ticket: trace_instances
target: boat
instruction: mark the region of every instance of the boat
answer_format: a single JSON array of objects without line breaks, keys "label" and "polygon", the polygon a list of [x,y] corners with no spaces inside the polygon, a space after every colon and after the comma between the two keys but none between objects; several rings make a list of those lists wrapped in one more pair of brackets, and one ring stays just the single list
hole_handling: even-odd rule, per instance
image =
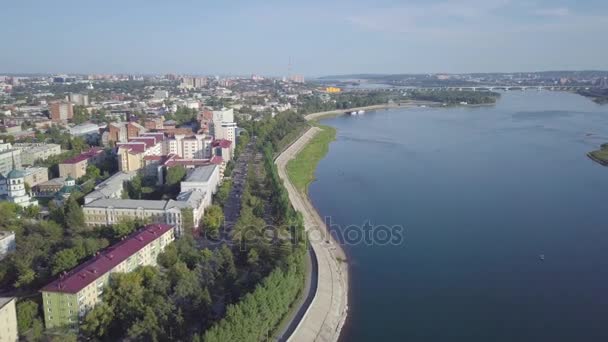
[{"label": "boat", "polygon": [[358,115],[358,112],[356,111],[347,111],[345,112],[347,115],[354,116]]},{"label": "boat", "polygon": [[540,254],[539,257],[541,261],[544,261],[545,259],[545,255],[544,254]]},{"label": "boat", "polygon": [[361,115],[365,113],[365,111],[363,110],[359,110],[358,112],[357,110],[357,115]]}]

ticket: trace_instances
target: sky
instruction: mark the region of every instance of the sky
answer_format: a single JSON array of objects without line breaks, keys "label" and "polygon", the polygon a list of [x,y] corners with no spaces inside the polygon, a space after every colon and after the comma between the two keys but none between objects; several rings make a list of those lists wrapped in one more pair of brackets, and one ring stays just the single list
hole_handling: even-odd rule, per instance
[{"label": "sky", "polygon": [[271,75],[302,74],[308,77],[355,73],[443,73],[537,71],[548,70],[608,70],[608,0],[432,0],[396,1],[386,0],[364,1],[216,0],[121,0],[86,1],[56,0],[0,0],[3,33],[0,39],[0,73],[185,73],[205,75]]}]

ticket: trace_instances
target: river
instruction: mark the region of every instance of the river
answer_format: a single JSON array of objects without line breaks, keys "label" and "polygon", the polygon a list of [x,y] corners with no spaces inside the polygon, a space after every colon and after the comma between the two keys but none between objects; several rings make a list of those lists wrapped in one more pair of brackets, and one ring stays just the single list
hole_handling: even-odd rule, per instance
[{"label": "river", "polygon": [[608,169],[589,160],[585,154],[608,140],[608,106],[603,107],[575,94],[543,91],[505,92],[494,107],[475,107],[395,109],[369,112],[359,117],[344,116],[323,120],[324,124],[337,128],[337,138],[316,170],[317,180],[310,185],[310,197],[322,216],[330,216],[335,229],[340,230],[349,225],[402,225],[404,234],[403,241],[395,245],[357,243],[346,246],[351,268],[350,312],[341,338],[345,341],[608,341],[608,227],[605,210],[608,191]]}]

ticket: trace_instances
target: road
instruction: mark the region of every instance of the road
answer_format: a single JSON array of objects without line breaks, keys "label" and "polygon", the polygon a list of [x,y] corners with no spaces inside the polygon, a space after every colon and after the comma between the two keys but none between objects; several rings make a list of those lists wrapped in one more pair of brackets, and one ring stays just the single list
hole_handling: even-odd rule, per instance
[{"label": "road", "polygon": [[[298,342],[317,341],[337,341],[346,318],[348,307],[348,268],[345,255],[341,247],[331,237],[324,222],[307,197],[296,189],[287,177],[286,168],[287,163],[297,155],[304,147],[321,129],[315,127],[311,127],[276,159],[279,176],[283,180],[293,207],[303,215],[305,227],[317,262],[318,268],[316,291],[309,305],[288,341]],[[315,279],[311,273],[308,278]],[[295,321],[300,316],[296,315]],[[314,291],[314,285],[310,289]]]}]

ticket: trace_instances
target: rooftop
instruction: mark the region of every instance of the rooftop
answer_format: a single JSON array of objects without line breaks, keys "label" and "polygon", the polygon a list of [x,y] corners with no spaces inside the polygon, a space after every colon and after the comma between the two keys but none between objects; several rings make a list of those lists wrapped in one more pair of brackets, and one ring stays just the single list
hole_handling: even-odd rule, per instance
[{"label": "rooftop", "polygon": [[79,155],[68,159],[63,161],[61,164],[75,164],[85,160],[89,159],[98,155],[102,153],[104,151],[99,147],[92,147],[87,151],[83,152]]},{"label": "rooftop", "polygon": [[0,297],[0,309],[4,307],[5,305],[9,303],[15,299],[15,297]]},{"label": "rooftop", "polygon": [[211,177],[218,166],[214,164],[209,165],[197,167],[186,177],[185,182],[208,182]]},{"label": "rooftop", "polygon": [[173,228],[173,226],[160,224],[150,224],[123,240],[98,253],[90,260],[78,266],[54,281],[42,288],[42,291],[48,292],[77,293],[103,275],[110,271],[115,267],[150,243],[154,241],[162,235]]}]

